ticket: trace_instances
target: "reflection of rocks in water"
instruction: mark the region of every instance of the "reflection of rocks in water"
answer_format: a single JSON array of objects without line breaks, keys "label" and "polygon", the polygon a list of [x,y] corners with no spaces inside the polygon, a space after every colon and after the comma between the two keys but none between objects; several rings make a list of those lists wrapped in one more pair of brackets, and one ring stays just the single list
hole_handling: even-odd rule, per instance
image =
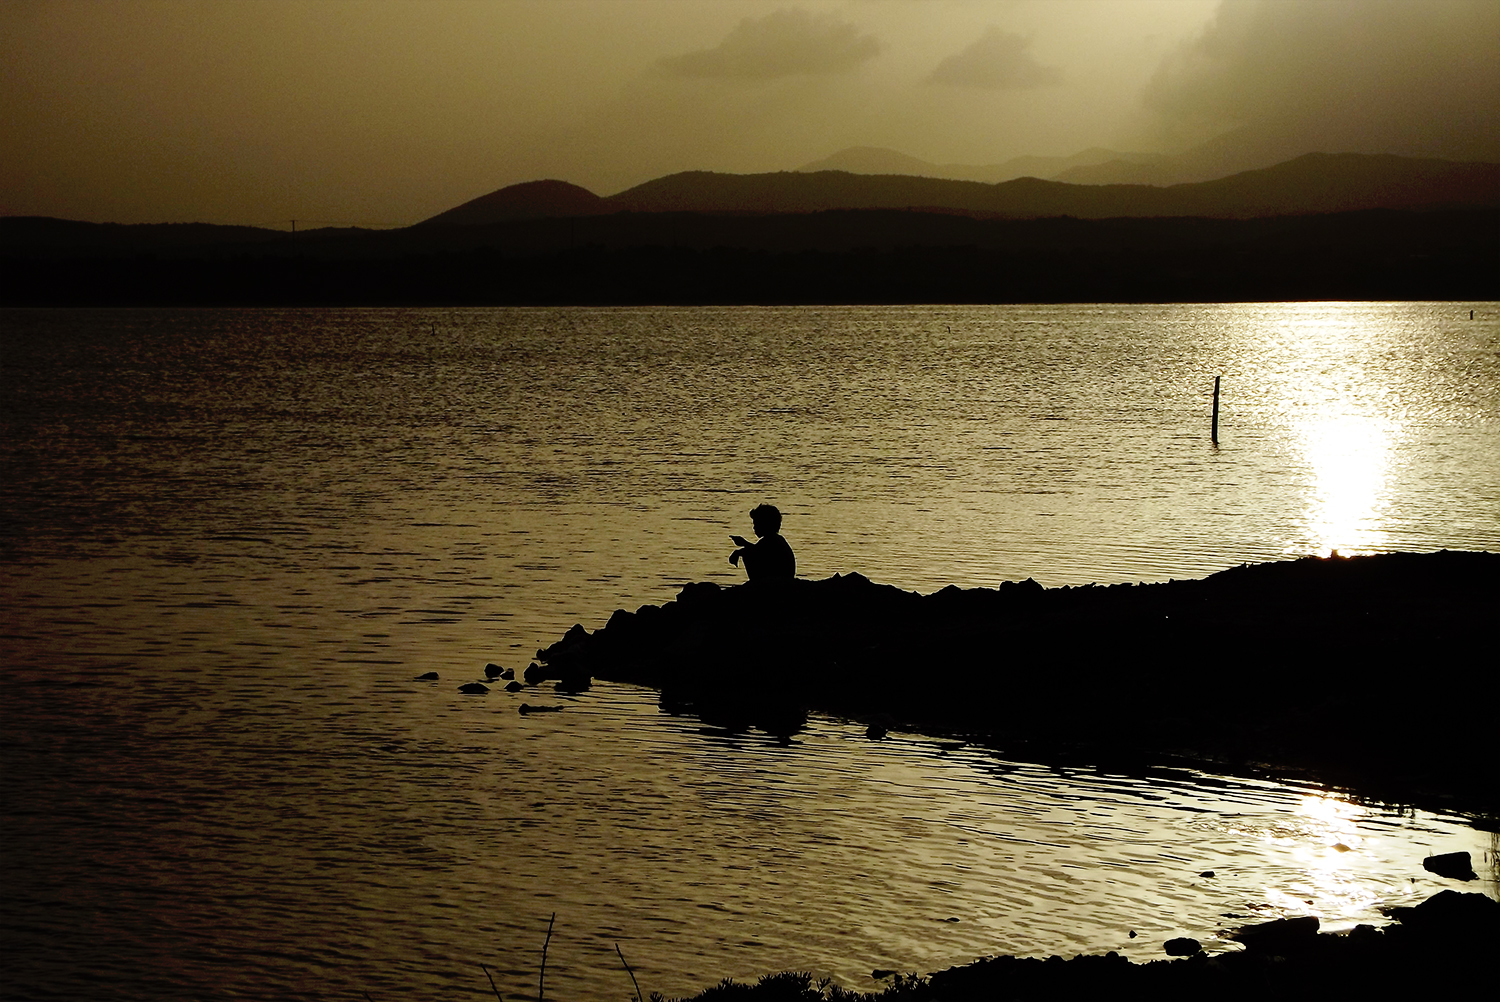
[{"label": "reflection of rocks in water", "polygon": [[[1252,770],[1266,763],[1307,767],[1340,782],[1378,784],[1388,796],[1460,791],[1475,806],[1500,803],[1487,755],[1488,711],[1500,694],[1500,677],[1472,660],[1500,603],[1500,554],[1445,552],[1247,564],[1195,581],[1045,589],[1035,581],[1007,582],[994,589],[945,588],[925,597],[855,575],[723,588],[709,582],[684,585],[674,602],[615,612],[599,631],[575,625],[524,672],[528,684],[552,679],[577,692],[595,677],[662,689],[664,710],[692,712],[734,726],[794,733],[798,714],[814,708],[866,722],[873,738],[895,727],[971,735],[1019,756],[1115,763],[1136,771],[1169,754]],[[1397,739],[1378,723],[1423,696],[1412,670],[1428,664],[1445,664],[1467,698],[1436,713],[1406,714]]]}]

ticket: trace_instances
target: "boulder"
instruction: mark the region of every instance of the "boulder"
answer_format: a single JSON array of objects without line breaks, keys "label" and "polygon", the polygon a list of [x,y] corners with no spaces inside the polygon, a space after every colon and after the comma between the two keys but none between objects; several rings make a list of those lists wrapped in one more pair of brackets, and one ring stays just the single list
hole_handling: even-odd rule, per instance
[{"label": "boulder", "polygon": [[1415,932],[1426,938],[1454,942],[1479,942],[1492,946],[1500,931],[1500,903],[1480,893],[1463,893],[1447,888],[1416,906],[1390,908],[1388,914],[1399,921],[1402,927]]},{"label": "boulder", "polygon": [[1198,940],[1188,937],[1180,937],[1168,940],[1164,944],[1164,950],[1170,956],[1191,956],[1201,951],[1202,947]]},{"label": "boulder", "polygon": [[1245,926],[1231,933],[1231,938],[1244,944],[1248,952],[1282,956],[1292,955],[1313,946],[1316,942],[1320,923],[1316,915],[1294,918],[1280,919],[1265,923]]},{"label": "boulder", "polygon": [[1472,867],[1470,854],[1465,851],[1460,851],[1426,857],[1423,861],[1423,869],[1441,876],[1465,881],[1476,880],[1477,876]]}]

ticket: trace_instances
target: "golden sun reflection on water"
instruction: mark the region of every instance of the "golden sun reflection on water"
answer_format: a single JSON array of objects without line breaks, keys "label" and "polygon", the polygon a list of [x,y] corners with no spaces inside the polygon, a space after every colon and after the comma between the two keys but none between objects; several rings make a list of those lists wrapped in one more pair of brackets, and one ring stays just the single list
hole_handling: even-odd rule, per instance
[{"label": "golden sun reflection on water", "polygon": [[1305,518],[1305,537],[1287,552],[1311,552],[1324,557],[1336,550],[1347,554],[1374,552],[1385,548],[1387,537],[1381,514],[1388,497],[1387,487],[1395,439],[1400,427],[1387,419],[1371,416],[1343,415],[1321,415],[1296,427],[1305,459],[1313,471],[1314,481]]},{"label": "golden sun reflection on water", "polygon": [[1294,459],[1305,469],[1303,510],[1282,551],[1289,555],[1378,552],[1389,547],[1388,518],[1405,414],[1394,387],[1400,383],[1401,369],[1393,360],[1390,346],[1401,342],[1401,331],[1390,326],[1389,318],[1347,309],[1343,304],[1309,305],[1291,314],[1276,314],[1277,323],[1257,340],[1257,350],[1270,364],[1265,374],[1272,386]]},{"label": "golden sun reflection on water", "polygon": [[1265,886],[1265,903],[1286,914],[1315,914],[1336,927],[1340,919],[1370,909],[1380,897],[1375,887],[1357,873],[1357,860],[1365,844],[1358,827],[1369,812],[1362,806],[1328,795],[1308,794],[1299,800],[1294,817],[1284,828],[1267,832],[1267,840],[1291,840],[1290,856],[1302,876],[1281,886]]}]

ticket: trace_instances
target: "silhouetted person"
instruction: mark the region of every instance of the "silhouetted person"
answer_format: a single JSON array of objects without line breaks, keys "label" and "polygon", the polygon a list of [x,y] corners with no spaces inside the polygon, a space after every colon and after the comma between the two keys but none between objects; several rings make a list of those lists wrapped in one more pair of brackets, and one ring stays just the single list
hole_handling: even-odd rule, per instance
[{"label": "silhouetted person", "polygon": [[730,555],[730,564],[737,566],[743,557],[749,581],[783,581],[795,578],[795,558],[791,547],[780,534],[781,514],[777,508],[768,504],[762,504],[750,512],[754,530],[759,539],[753,544],[737,534],[730,537],[739,548]]}]

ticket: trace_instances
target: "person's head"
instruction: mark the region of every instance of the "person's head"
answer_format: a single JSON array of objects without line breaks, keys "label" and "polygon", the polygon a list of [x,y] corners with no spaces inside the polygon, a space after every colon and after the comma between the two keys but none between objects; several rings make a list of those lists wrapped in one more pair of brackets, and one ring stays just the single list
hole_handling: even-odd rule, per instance
[{"label": "person's head", "polygon": [[781,525],[782,517],[780,512],[774,505],[763,504],[751,510],[750,514],[756,535],[762,537],[778,533]]}]

